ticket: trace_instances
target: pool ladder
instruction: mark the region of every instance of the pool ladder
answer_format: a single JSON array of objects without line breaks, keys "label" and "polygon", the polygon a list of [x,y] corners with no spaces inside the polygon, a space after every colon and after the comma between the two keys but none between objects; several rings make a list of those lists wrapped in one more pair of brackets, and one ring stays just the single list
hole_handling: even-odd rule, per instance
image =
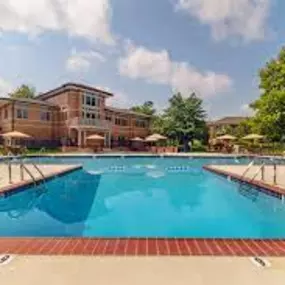
[{"label": "pool ladder", "polygon": [[[24,172],[26,172],[30,177],[33,181],[34,184],[37,185],[37,181],[35,177],[27,166],[24,163],[22,158],[20,161],[20,171],[21,181],[25,180],[24,179]],[[8,157],[8,160],[4,161],[7,163],[8,167],[8,171],[9,183],[12,184],[12,168],[11,157]],[[44,182],[45,185],[46,179],[46,178],[42,171],[35,163],[31,163],[31,164],[36,170],[40,175],[42,177],[42,181]]]},{"label": "pool ladder", "polygon": [[[35,185],[37,185],[37,181],[35,177],[29,169],[23,162],[22,160],[20,166],[20,173],[22,182],[24,179],[24,171],[30,176],[33,181]],[[44,182],[45,185],[46,179],[46,178],[42,171],[41,170],[35,163],[31,163],[31,164],[36,170],[40,175],[42,177],[42,181]]]},{"label": "pool ladder", "polygon": [[[254,165],[254,161],[251,161],[244,172],[243,173],[240,178],[240,187],[242,187],[244,185],[248,184],[248,183],[244,181],[244,179],[246,175]],[[265,163],[262,163],[262,164],[257,170],[254,174],[252,178],[251,178],[249,182],[253,182],[254,180],[259,174],[261,171],[261,180],[264,181],[264,177]]]}]

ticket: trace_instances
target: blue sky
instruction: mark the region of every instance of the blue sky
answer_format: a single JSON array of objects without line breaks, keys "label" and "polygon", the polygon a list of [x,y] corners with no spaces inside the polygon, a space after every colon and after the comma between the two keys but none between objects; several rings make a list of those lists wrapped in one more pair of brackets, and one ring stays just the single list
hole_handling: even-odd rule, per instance
[{"label": "blue sky", "polygon": [[167,106],[167,101],[173,92],[180,91],[186,96],[194,91],[203,98],[210,119],[228,115],[248,115],[247,104],[259,96],[258,83],[258,69],[280,49],[285,35],[284,1],[270,0],[113,0],[0,0],[0,96],[4,95],[21,83],[31,83],[40,93],[68,81],[82,82],[113,91],[115,95],[110,104],[126,107],[152,99],[160,110]]}]

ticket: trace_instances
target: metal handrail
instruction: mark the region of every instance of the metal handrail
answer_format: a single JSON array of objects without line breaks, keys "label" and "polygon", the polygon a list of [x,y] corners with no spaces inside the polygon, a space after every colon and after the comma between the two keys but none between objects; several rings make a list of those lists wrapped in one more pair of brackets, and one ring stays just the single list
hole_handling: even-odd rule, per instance
[{"label": "metal handrail", "polygon": [[[21,166],[21,172],[20,170],[21,176],[21,180],[24,180],[24,176],[23,169],[26,171],[33,180],[34,184],[36,185],[37,182],[34,176],[31,172],[26,166],[23,162],[23,159],[21,162],[20,168]],[[46,178],[42,171],[40,169],[35,163],[31,163],[31,164],[38,172],[42,177],[44,183],[46,182]]]},{"label": "metal handrail", "polygon": [[9,152],[8,155],[6,157],[5,156],[3,160],[4,164],[7,164],[8,168],[8,174],[9,180],[9,184],[12,184],[12,170],[11,157]]},{"label": "metal handrail", "polygon": [[242,173],[241,178],[242,180],[251,168],[253,165],[254,167],[254,160],[252,160],[248,165],[244,172]]},{"label": "metal handrail", "polygon": [[[35,178],[29,169],[26,167],[24,163],[21,163],[20,167],[25,170],[32,179],[36,187],[37,182]],[[23,173],[21,169],[21,174],[23,180]]]},{"label": "metal handrail", "polygon": [[42,177],[43,181],[46,182],[46,178],[43,173],[40,169],[36,164],[32,163],[32,164],[37,171],[39,172]]},{"label": "metal handrail", "polygon": [[39,154],[46,152],[46,149],[47,148],[43,147],[39,150]]},{"label": "metal handrail", "polygon": [[259,172],[263,170],[265,166],[265,164],[264,162],[254,175],[250,181],[252,182],[254,179],[258,176]]}]

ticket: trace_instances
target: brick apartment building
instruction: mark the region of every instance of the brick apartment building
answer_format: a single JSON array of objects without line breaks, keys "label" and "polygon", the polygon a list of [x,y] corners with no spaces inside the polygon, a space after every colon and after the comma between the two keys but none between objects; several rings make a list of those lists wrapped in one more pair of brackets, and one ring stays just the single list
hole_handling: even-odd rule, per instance
[{"label": "brick apartment building", "polygon": [[248,117],[236,116],[228,116],[215,121],[208,122],[207,124],[209,132],[209,138],[212,139],[218,136],[226,133],[227,128],[231,128],[234,129],[238,127],[240,123],[246,120],[247,118]]},{"label": "brick apartment building", "polygon": [[87,136],[95,133],[105,137],[105,147],[112,147],[125,145],[132,138],[137,136],[142,137],[146,137],[149,133],[149,117],[145,115],[132,112],[131,110],[108,107],[106,104],[108,100],[114,94],[82,84],[67,83],[59,87],[41,94],[34,99],[22,99],[0,98],[0,134],[3,133],[16,130],[28,134],[33,137],[34,146],[51,146],[66,145],[82,147],[88,146]]}]

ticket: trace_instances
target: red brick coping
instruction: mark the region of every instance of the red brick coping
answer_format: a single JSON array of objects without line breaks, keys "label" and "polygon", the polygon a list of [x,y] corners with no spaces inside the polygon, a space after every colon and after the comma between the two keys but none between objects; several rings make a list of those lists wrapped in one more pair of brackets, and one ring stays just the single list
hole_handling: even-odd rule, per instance
[{"label": "red brick coping", "polygon": [[92,238],[0,238],[0,253],[35,255],[95,255],[142,256],[154,255],[165,256],[177,256],[181,255],[186,256],[285,256],[285,240],[260,240],[238,239],[179,239],[174,238],[170,239],[156,238],[120,238],[116,239]]},{"label": "red brick coping", "polygon": [[216,167],[211,165],[207,165],[202,167],[204,168],[204,169],[219,175],[232,178],[236,180],[244,182],[249,184],[255,187],[260,190],[260,191],[270,195],[273,196],[277,197],[281,199],[285,194],[285,189],[276,185],[267,184],[267,183],[261,181],[253,180],[243,177],[240,175],[236,174],[226,171],[215,168]]},{"label": "red brick coping", "polygon": [[[34,184],[33,180],[27,180],[25,181],[21,181],[17,183],[14,183],[10,185],[4,187],[0,189],[0,196],[6,195],[12,192],[14,192],[18,190],[23,190],[23,188],[27,188]],[[47,175],[45,175],[45,180],[47,181],[55,177],[61,176],[77,170],[82,169],[82,165],[75,165],[71,166],[66,168],[66,169],[58,171],[53,172]],[[35,179],[36,181],[36,183],[41,184],[39,183],[43,182],[43,178],[41,177],[39,177]]]}]

